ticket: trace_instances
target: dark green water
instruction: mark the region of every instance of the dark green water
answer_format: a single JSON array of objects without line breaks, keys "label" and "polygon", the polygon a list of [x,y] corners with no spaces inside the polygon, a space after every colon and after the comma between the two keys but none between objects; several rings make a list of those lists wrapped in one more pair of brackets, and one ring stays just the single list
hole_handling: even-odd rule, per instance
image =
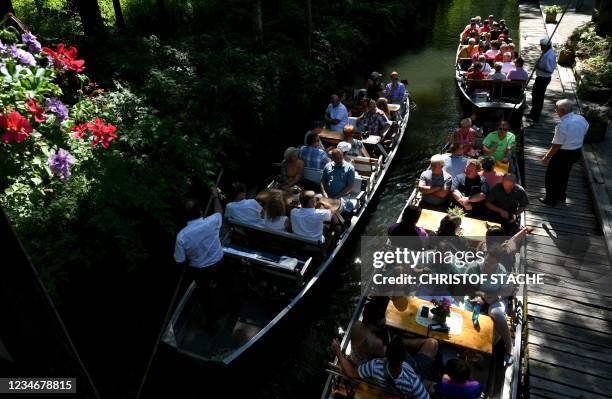
[{"label": "dark green water", "polygon": [[[387,77],[392,70],[400,72],[400,78],[409,80],[408,89],[418,108],[412,112],[404,140],[392,166],[389,177],[380,194],[380,200],[367,219],[363,232],[364,237],[385,235],[388,226],[396,220],[413,188],[420,172],[427,166],[430,156],[439,150],[444,139],[458,124],[463,115],[454,77],[454,66],[459,34],[472,16],[481,15],[484,19],[490,14],[506,19],[511,38],[518,44],[518,8],[515,0],[456,0],[440,2],[431,31],[424,42],[416,48],[407,49],[396,56],[385,60],[375,69]],[[305,330],[295,334],[298,340],[285,360],[280,362],[278,368],[267,375],[255,390],[261,398],[292,398],[319,397],[325,381],[324,367],[333,357],[328,349],[330,341],[340,328],[345,328],[351,316],[360,292],[360,265],[354,261],[360,257],[359,248],[356,244],[354,249],[337,266],[341,271],[341,279],[336,290],[326,298],[318,309],[313,309],[313,322]],[[355,88],[364,83],[365,76],[355,80]]]}]

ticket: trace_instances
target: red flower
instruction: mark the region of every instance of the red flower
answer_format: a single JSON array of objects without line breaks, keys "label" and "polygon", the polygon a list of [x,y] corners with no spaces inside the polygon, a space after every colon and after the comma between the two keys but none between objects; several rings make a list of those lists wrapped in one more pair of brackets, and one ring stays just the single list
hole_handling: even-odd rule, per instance
[{"label": "red flower", "polygon": [[24,117],[16,111],[14,111],[9,114],[0,114],[0,126],[6,129],[1,139],[6,143],[14,142],[20,143],[30,135],[33,130],[29,123],[28,119]]},{"label": "red flower", "polygon": [[42,49],[42,53],[52,58],[56,68],[61,69],[65,68],[71,70],[75,72],[81,72],[84,70],[84,66],[85,60],[76,60],[77,53],[77,49],[72,46],[66,49],[63,43],[57,44],[57,52],[49,48],[45,47]]},{"label": "red flower", "polygon": [[46,120],[46,116],[44,112],[44,109],[37,104],[36,100],[29,98],[26,103],[28,108],[28,111],[34,116],[34,120],[39,123],[41,123],[45,121]]},{"label": "red flower", "polygon": [[81,124],[79,125],[75,125],[72,129],[73,133],[74,132],[71,136],[77,139],[81,139],[85,133],[88,128],[87,124]]},{"label": "red flower", "polygon": [[97,117],[93,123],[88,123],[87,126],[94,136],[92,142],[91,141],[92,146],[96,146],[100,144],[105,148],[109,148],[111,141],[118,136],[115,134],[116,128],[114,125],[108,124],[105,125],[103,120]]}]

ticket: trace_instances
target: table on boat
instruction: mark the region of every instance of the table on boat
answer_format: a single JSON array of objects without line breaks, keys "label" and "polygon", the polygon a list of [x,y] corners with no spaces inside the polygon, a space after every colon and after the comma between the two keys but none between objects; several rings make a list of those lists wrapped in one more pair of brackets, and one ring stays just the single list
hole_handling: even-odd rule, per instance
[{"label": "table on boat", "polygon": [[437,340],[461,347],[470,349],[490,354],[492,353],[493,332],[494,330],[493,321],[490,316],[481,314],[479,316],[479,328],[477,331],[472,322],[472,312],[460,309],[451,305],[451,313],[461,320],[461,328],[459,334],[453,334],[441,332],[429,331],[427,327],[417,321],[421,305],[425,305],[431,309],[435,306],[429,301],[415,297],[399,297],[389,302],[386,312],[386,324],[391,327],[414,334],[436,338]]},{"label": "table on boat", "polygon": [[[463,216],[461,225],[463,237],[486,237],[487,225],[500,227],[500,224]],[[423,209],[420,217],[416,225],[428,231],[437,231],[441,220],[448,214],[446,213],[427,209]]]},{"label": "table on boat", "polygon": [[[341,131],[334,131],[327,129],[323,129],[319,134],[320,138],[325,140],[331,144],[336,145],[341,141],[345,140],[343,134]],[[361,141],[365,144],[377,145],[381,142],[381,136],[371,135]],[[358,136],[358,134],[355,135]]]}]

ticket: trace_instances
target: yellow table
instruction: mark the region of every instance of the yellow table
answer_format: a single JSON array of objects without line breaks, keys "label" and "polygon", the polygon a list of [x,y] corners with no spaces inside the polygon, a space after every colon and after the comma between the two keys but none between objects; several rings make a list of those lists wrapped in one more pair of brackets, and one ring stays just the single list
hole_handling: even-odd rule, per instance
[{"label": "yellow table", "polygon": [[[461,225],[463,237],[486,237],[487,225],[492,226],[500,227],[500,224],[463,216]],[[448,214],[446,213],[427,209],[423,209],[420,217],[416,225],[428,231],[437,231],[441,220]]]},{"label": "yellow table", "polygon": [[[452,306],[450,311],[457,314],[463,318],[462,329],[460,335],[451,335],[447,333],[435,332],[430,332],[429,336],[450,344],[490,354],[492,353],[492,346],[494,326],[492,318],[484,314],[479,315],[479,331],[475,328],[472,322],[472,313]],[[434,305],[430,302],[416,297],[399,297],[389,302],[386,313],[386,324],[397,329],[423,336],[427,336],[428,331],[427,327],[417,323],[416,317],[420,305],[425,305],[433,309]]]}]

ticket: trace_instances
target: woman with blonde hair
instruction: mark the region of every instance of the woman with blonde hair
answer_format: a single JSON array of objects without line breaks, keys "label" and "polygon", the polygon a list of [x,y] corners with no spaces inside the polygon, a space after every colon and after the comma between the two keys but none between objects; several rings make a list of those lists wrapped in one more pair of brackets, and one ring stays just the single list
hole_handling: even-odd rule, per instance
[{"label": "woman with blonde hair", "polygon": [[298,156],[299,150],[294,147],[288,147],[284,153],[284,158],[281,164],[281,168],[280,181],[282,189],[286,189],[299,183],[302,179],[302,175],[304,163]]},{"label": "woman with blonde hair", "polygon": [[454,144],[459,144],[463,145],[464,154],[468,154],[472,150],[475,131],[472,127],[472,123],[471,118],[465,118],[460,121],[460,127],[456,129],[451,137],[451,141],[448,143],[452,146]]},{"label": "woman with blonde hair", "polygon": [[271,229],[281,231],[286,231],[289,226],[289,219],[286,214],[284,195],[283,191],[279,190],[271,190],[265,203],[264,226]]}]

